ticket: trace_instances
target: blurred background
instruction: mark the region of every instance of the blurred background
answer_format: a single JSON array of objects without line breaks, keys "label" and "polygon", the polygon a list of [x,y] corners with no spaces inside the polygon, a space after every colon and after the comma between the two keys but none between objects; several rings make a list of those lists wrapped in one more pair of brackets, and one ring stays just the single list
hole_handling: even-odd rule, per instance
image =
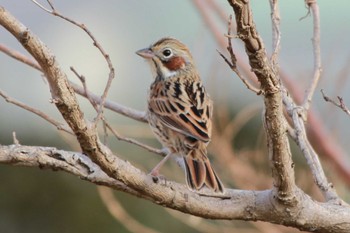
[{"label": "blurred background", "polygon": [[[224,62],[216,50],[228,54],[218,41],[226,41],[224,35],[227,31],[226,17],[233,13],[228,3],[223,0],[193,1],[189,0],[173,1],[156,0],[152,1],[120,0],[96,1],[78,0],[74,1],[62,0],[53,2],[60,13],[86,25],[110,56],[116,69],[116,76],[108,96],[110,100],[141,110],[145,109],[148,89],[152,79],[148,64],[135,54],[136,50],[146,47],[162,37],[167,36],[175,37],[189,46],[202,78],[214,101],[215,117],[214,135],[209,151],[214,166],[227,187],[258,190],[270,188],[272,183],[268,163],[265,138],[261,122],[262,99],[250,92]],[[31,168],[0,165],[0,232],[12,233],[77,232],[198,232],[300,232],[293,229],[261,222],[223,221],[205,220],[167,209],[123,193],[97,187],[66,173]],[[350,171],[349,154],[343,151],[350,151],[349,136],[350,119],[346,114],[323,100],[320,88],[333,98],[339,94],[350,107],[349,67],[350,55],[349,51],[350,29],[344,26],[350,22],[350,2],[346,0],[331,1],[319,0],[321,19],[321,43],[323,66],[322,78],[315,94],[312,110],[320,121],[326,136],[335,141],[331,144],[339,149],[328,152],[319,150],[326,174],[342,198],[349,202],[350,177],[343,174]],[[1,4],[41,39],[52,51],[71,81],[80,84],[78,79],[68,68],[72,66],[86,78],[88,89],[99,95],[103,92],[109,72],[106,62],[83,31],[61,19],[50,15],[28,0],[0,0]],[[302,1],[280,1],[282,44],[279,62],[282,70],[302,95],[310,80],[313,72],[312,35],[312,17],[299,20],[309,12]],[[12,132],[16,132],[18,139],[22,145],[50,146],[68,150],[80,150],[74,138],[62,132],[35,115],[8,103],[0,97],[0,144],[8,145],[13,143]],[[45,112],[59,121],[63,121],[55,106],[51,104],[48,85],[39,72],[0,52],[0,89],[10,96]],[[147,125],[106,110],[106,118],[120,134],[159,147]],[[122,142],[110,136],[108,143],[113,150],[139,168],[147,172],[159,161],[160,157],[128,143]],[[272,38],[269,1],[251,0],[254,18],[267,50],[271,55]],[[292,141],[293,158],[296,165],[296,178],[299,186],[317,200],[322,200],[322,196],[314,184],[305,160],[296,146]],[[29,55],[10,34],[0,27],[0,44]],[[168,179],[184,182],[183,172],[172,161],[161,171]],[[79,101],[87,119],[93,119],[96,114],[87,100],[79,97]],[[247,61],[241,41],[233,40],[234,48],[242,61]],[[321,148],[324,142],[313,139],[315,148]],[[210,27],[203,17],[207,17],[214,26]],[[141,227],[134,229],[128,225]]]}]

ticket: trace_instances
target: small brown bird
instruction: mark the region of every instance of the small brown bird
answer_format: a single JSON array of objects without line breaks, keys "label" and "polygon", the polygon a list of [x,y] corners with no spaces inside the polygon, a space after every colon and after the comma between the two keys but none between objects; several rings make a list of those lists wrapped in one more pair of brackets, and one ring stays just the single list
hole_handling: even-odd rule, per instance
[{"label": "small brown bird", "polygon": [[223,192],[223,185],[213,169],[207,156],[207,152],[206,148],[211,139],[212,119],[212,103],[202,83],[189,50],[184,44],[177,40],[172,38],[162,38],[148,48],[142,49],[136,52],[139,55],[147,60],[151,66],[155,79],[150,88],[148,103],[148,109],[149,123],[152,130],[163,146],[168,148],[171,152],[151,171],[151,175],[158,176],[160,168],[171,155],[175,155],[182,156],[184,160],[187,184],[190,189],[195,190],[200,190],[204,185],[216,192]]}]

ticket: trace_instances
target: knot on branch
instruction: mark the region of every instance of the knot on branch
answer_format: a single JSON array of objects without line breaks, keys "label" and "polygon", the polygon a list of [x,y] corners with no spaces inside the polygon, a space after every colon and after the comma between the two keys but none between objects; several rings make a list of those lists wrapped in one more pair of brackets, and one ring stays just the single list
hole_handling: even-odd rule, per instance
[{"label": "knot on branch", "polygon": [[299,199],[301,199],[297,197],[297,190],[295,189],[291,192],[286,192],[275,188],[272,192],[273,192],[271,203],[277,211],[287,211],[289,215],[294,214],[298,211],[300,211],[300,208],[296,208],[298,207]]},{"label": "knot on branch", "polygon": [[26,31],[21,32],[18,39],[21,44],[26,45],[30,39],[30,33],[28,29],[24,30]]}]

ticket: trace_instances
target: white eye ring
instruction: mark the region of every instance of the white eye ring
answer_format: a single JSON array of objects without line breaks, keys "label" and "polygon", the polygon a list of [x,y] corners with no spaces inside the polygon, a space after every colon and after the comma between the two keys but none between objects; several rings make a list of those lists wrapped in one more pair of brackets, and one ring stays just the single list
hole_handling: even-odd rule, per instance
[{"label": "white eye ring", "polygon": [[163,56],[166,58],[168,58],[172,56],[173,54],[172,50],[169,48],[165,48],[162,52]]}]

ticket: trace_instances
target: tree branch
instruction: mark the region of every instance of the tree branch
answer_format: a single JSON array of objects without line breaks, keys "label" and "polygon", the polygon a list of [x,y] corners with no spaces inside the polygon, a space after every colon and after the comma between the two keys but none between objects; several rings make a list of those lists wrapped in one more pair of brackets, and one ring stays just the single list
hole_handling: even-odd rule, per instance
[{"label": "tree branch", "polygon": [[96,116],[94,121],[95,127],[98,122],[102,117],[103,113],[103,107],[104,107],[108,92],[111,86],[112,82],[115,77],[115,70],[109,55],[106,52],[93,34],[84,24],[76,22],[76,21],[61,14],[57,11],[53,4],[50,0],[47,0],[48,3],[51,9],[51,10],[48,9],[43,6],[36,1],[32,0],[32,1],[42,9],[50,14],[51,14],[65,20],[66,21],[78,27],[84,31],[90,38],[93,42],[93,44],[100,52],[104,58],[108,66],[109,70],[109,75],[108,80],[102,95],[101,100],[99,104],[99,108],[97,112],[97,116]]},{"label": "tree branch", "polygon": [[338,203],[342,203],[343,202],[338,196],[336,192],[333,188],[333,185],[328,182],[323,170],[317,154],[312,147],[309,142],[307,138],[306,131],[303,118],[303,111],[302,107],[298,107],[293,101],[284,89],[283,100],[284,104],[288,113],[292,119],[295,130],[294,129],[295,134],[292,138],[297,144],[301,150],[311,170],[314,180],[316,184],[320,189],[323,195],[327,201],[334,201]]},{"label": "tree branch", "polygon": [[313,18],[314,23],[313,32],[313,36],[312,40],[313,44],[314,64],[314,68],[313,77],[309,87],[308,88],[305,96],[302,105],[305,111],[309,110],[313,95],[318,84],[321,75],[322,69],[321,60],[320,39],[320,23],[319,8],[317,2],[317,0],[304,0],[307,5],[311,10]]},{"label": "tree branch", "polygon": [[295,185],[293,165],[287,134],[287,128],[283,113],[283,108],[282,99],[279,81],[270,64],[262,41],[255,27],[249,5],[249,1],[233,0],[228,0],[235,13],[237,26],[237,36],[244,42],[247,55],[248,55],[250,64],[260,83],[264,94],[265,112],[264,121],[266,128],[273,177],[275,186],[277,190],[276,196],[277,200],[287,204],[296,204],[296,200],[294,192],[296,187]]},{"label": "tree branch", "polygon": [[278,57],[280,50],[281,35],[280,30],[280,16],[278,4],[278,0],[269,0],[270,4],[271,12],[272,30],[273,38],[273,44],[272,42],[273,52],[271,58],[271,60],[272,66],[276,73],[278,73],[279,66],[278,65]]},{"label": "tree branch", "polygon": [[73,134],[70,128],[66,127],[68,126],[56,120],[49,116],[45,113],[39,110],[29,106],[9,96],[4,92],[0,89],[0,96],[4,98],[8,103],[11,103],[30,112],[31,112],[47,121],[56,127],[58,130],[62,130],[70,134]]},{"label": "tree branch", "polygon": [[346,113],[346,114],[350,116],[350,111],[349,109],[345,104],[342,97],[338,96],[337,97],[337,98],[339,102],[338,104],[335,100],[334,100],[327,96],[321,88],[321,92],[323,97],[326,102],[329,102],[336,106]]},{"label": "tree branch", "polygon": [[161,205],[187,213],[206,218],[232,220],[232,219],[260,221],[266,221],[296,227],[301,230],[317,232],[328,232],[347,233],[350,229],[350,210],[347,206],[335,205],[331,203],[320,203],[311,199],[297,188],[296,193],[299,199],[303,201],[303,205],[298,207],[298,211],[294,213],[277,207],[272,200],[274,192],[272,190],[258,191],[249,191],[226,189],[226,196],[231,198],[217,198],[202,196],[188,190],[186,186],[170,181],[163,183],[155,184],[151,177],[141,172],[130,164],[121,160],[118,166],[121,175],[125,173],[129,174],[127,178],[140,185],[141,189],[134,189],[127,185],[110,177],[103,172],[99,166],[95,164],[86,156],[80,153],[58,150],[56,148],[15,145],[6,146],[0,145],[0,164],[10,164],[14,165],[34,167],[65,171],[77,176],[86,181],[101,185],[107,186],[136,196],[141,197]]},{"label": "tree branch", "polygon": [[236,74],[246,86],[249,90],[253,91],[254,93],[258,95],[263,94],[262,90],[260,90],[255,87],[242,75],[237,66],[237,59],[235,54],[233,50],[232,41],[231,43],[232,37],[231,32],[232,18],[232,14],[229,18],[228,23],[228,31],[226,37],[227,35],[228,42],[227,51],[229,52],[230,56],[230,60],[224,56],[221,52],[218,51],[220,55],[229,66],[233,72],[237,73]]}]

